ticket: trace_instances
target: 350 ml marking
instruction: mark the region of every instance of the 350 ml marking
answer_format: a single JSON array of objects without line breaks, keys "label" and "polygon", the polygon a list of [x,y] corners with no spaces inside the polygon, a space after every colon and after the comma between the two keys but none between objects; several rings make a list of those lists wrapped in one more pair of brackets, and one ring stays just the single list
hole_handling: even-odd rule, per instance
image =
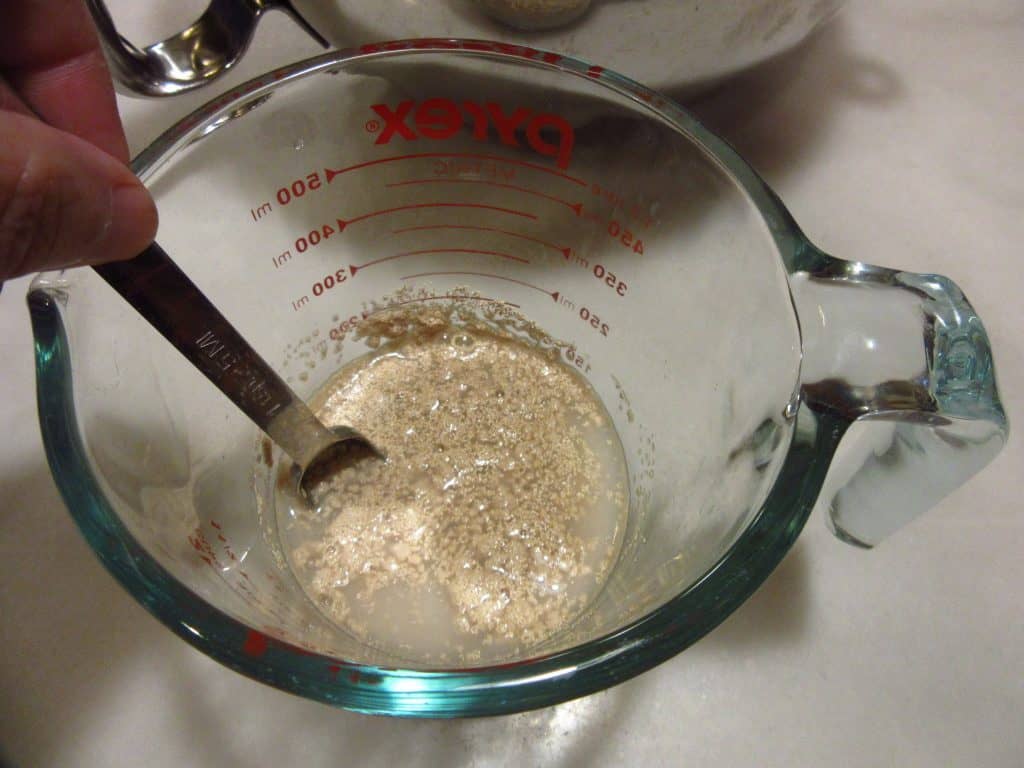
[{"label": "350 ml marking", "polygon": [[619,278],[602,264],[596,262],[592,267],[590,261],[573,250],[567,248],[563,253],[566,262],[589,271],[599,280],[615,291],[618,296],[624,297],[628,290],[628,284]]}]

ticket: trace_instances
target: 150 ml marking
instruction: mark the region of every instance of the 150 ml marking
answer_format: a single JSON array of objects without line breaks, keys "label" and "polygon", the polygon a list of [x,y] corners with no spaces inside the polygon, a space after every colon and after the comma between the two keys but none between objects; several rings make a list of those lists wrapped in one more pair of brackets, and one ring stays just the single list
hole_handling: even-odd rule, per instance
[{"label": "150 ml marking", "polygon": [[575,366],[585,373],[590,373],[591,367],[584,356],[577,351],[574,345],[565,349],[564,354],[567,361]]}]

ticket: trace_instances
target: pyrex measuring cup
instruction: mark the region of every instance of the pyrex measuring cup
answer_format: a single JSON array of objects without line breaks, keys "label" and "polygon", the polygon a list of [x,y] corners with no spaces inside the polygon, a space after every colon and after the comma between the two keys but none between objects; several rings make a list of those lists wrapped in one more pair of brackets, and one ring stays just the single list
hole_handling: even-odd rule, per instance
[{"label": "pyrex measuring cup", "polygon": [[144,605],[187,641],[234,669],[292,692],[360,711],[421,716],[492,714],[546,705],[611,686],[675,654],[709,631],[749,596],[787,551],[816,502],[822,502],[839,537],[871,546],[984,466],[1007,435],[984,328],[950,280],[834,259],[810,245],[769,190],[732,150],[667,99],[607,71],[536,50],[494,43],[431,40],[375,45],[316,58],[266,75],[211,103],[169,130],[135,162],[161,206],[161,243],[267,358],[307,397],[333,370],[367,350],[352,334],[369,313],[393,304],[456,301],[511,305],[558,340],[560,355],[587,378],[609,408],[629,462],[630,508],[623,549],[603,591],[570,628],[520,655],[456,669],[417,664],[360,642],[323,617],[288,572],[265,501],[276,452],[260,443],[254,429],[91,272],[40,276],[29,295],[36,343],[40,420],[53,473],[72,513],[104,563]]}]

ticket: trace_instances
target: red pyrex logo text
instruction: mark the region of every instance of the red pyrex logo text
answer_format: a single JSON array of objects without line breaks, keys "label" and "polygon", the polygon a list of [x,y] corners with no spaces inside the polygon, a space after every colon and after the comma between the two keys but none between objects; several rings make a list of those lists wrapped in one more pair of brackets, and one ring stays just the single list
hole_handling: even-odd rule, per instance
[{"label": "red pyrex logo text", "polygon": [[423,137],[433,139],[446,139],[452,137],[466,125],[471,126],[473,139],[487,141],[492,124],[502,144],[515,147],[521,146],[518,132],[520,128],[530,148],[539,154],[556,159],[557,166],[565,170],[569,165],[575,139],[573,126],[560,116],[548,113],[536,113],[521,106],[507,113],[500,104],[489,102],[482,104],[467,100],[458,104],[453,100],[445,98],[431,98],[418,103],[412,100],[403,101],[392,107],[385,104],[372,105],[372,110],[384,120],[375,144],[389,144],[395,136],[411,141]]}]

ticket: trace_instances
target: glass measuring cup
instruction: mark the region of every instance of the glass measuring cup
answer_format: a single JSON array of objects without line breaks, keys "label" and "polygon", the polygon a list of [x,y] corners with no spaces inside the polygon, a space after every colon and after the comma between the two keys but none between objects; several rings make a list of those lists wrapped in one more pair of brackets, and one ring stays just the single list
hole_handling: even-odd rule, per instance
[{"label": "glass measuring cup", "polygon": [[41,423],[51,468],[72,513],[104,563],[140,601],[179,635],[234,669],[292,692],[360,711],[419,716],[494,714],[550,704],[610,686],[673,655],[710,630],[749,596],[788,550],[816,501],[826,504],[837,535],[856,544],[872,545],[976,471],[998,451],[1007,433],[984,329],[961,293],[948,280],[833,259],[809,244],[771,193],[730,149],[661,96],[601,69],[526,48],[487,42],[405,41],[320,57],[267,75],[212,103],[178,124],[138,158],[136,168],[159,198],[164,246],[271,363],[306,397],[336,368],[366,350],[350,333],[376,308],[403,300],[511,303],[558,340],[563,359],[583,373],[609,408],[630,466],[630,513],[622,552],[604,590],[572,626],[543,645],[484,667],[430,668],[361,644],[325,619],[291,578],[275,539],[272,516],[260,505],[275,459],[245,421],[95,276],[88,272],[41,276],[29,295],[36,346]]}]

